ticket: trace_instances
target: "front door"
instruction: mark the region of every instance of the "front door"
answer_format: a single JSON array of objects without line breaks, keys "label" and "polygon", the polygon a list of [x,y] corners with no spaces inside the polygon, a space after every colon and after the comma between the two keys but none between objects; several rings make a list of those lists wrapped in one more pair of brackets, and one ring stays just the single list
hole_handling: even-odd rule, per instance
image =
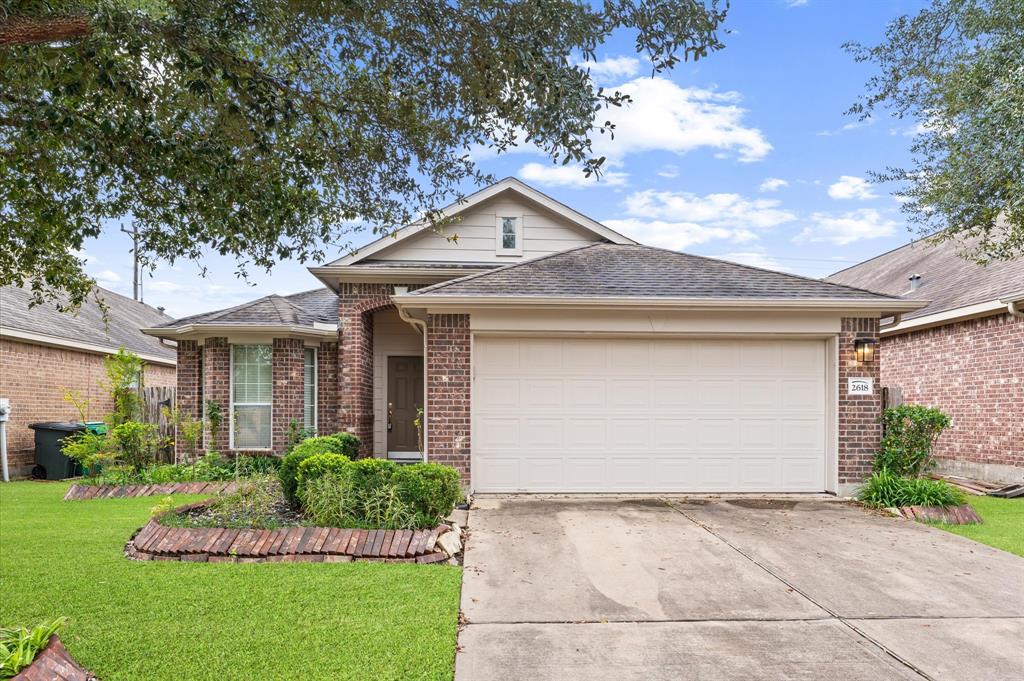
[{"label": "front door", "polygon": [[419,356],[389,356],[387,362],[387,449],[389,457],[400,456],[404,453],[419,453],[420,449],[417,428],[415,422],[418,416],[418,411],[423,405],[423,358]]}]

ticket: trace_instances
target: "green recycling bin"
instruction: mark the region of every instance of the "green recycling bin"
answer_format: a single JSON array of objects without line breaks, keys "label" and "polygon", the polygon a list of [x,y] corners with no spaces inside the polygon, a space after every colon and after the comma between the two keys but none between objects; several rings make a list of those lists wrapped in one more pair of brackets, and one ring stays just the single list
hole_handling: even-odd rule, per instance
[{"label": "green recycling bin", "polygon": [[61,450],[65,438],[87,429],[87,424],[68,422],[36,422],[28,425],[35,431],[35,465],[32,470],[32,477],[37,479],[56,480],[61,480],[82,475],[82,469],[76,462],[63,454]]}]

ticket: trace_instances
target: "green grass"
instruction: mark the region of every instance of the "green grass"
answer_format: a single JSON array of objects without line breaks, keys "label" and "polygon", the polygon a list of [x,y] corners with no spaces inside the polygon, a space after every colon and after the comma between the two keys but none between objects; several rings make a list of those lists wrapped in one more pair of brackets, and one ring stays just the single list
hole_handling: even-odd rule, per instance
[{"label": "green grass", "polygon": [[[67,484],[18,482],[0,485],[0,626],[32,625],[68,616],[61,636],[73,657],[105,681],[133,679],[446,679],[452,679],[461,575],[457,567],[367,563],[315,564],[201,564],[129,561],[121,552],[131,532],[145,523],[157,498],[140,498],[62,502]],[[180,497],[182,503],[199,497]]]},{"label": "green grass", "polygon": [[984,521],[978,525],[953,525],[934,523],[939,528],[1006,551],[1024,557],[1024,499],[1006,499],[983,496],[970,496],[967,501]]}]

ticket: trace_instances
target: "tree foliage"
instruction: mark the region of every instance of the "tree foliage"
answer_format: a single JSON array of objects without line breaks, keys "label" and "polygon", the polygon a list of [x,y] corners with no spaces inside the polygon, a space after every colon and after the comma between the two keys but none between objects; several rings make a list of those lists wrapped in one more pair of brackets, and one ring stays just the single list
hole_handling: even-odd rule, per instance
[{"label": "tree foliage", "polygon": [[905,168],[892,168],[874,175],[878,181],[899,181],[902,188],[897,194],[908,199],[903,208],[915,225],[935,241],[956,240],[964,243],[964,255],[981,263],[1024,256],[1024,35],[1024,0],[935,0],[915,16],[902,16],[889,24],[883,41],[878,46],[846,45],[858,61],[875,63],[879,71],[867,83],[868,94],[850,110],[864,118],[886,106],[896,117],[917,120],[922,124],[912,143],[913,164]]},{"label": "tree foliage", "polygon": [[67,305],[79,305],[90,289],[77,251],[110,220],[132,221],[140,230],[139,249],[144,264],[202,257],[208,250],[237,258],[240,274],[252,266],[267,268],[280,259],[319,260],[326,244],[342,245],[354,224],[383,231],[433,213],[468,187],[488,180],[468,153],[475,148],[534,144],[559,163],[581,163],[587,173],[600,172],[603,159],[592,154],[592,137],[613,132],[600,114],[603,108],[622,105],[628,97],[599,88],[588,75],[585,62],[614,30],[627,29],[656,72],[722,48],[716,33],[727,8],[717,0],[611,0],[601,3],[565,0],[117,0],[0,0],[0,277],[5,283],[30,284],[39,300],[67,290]]}]

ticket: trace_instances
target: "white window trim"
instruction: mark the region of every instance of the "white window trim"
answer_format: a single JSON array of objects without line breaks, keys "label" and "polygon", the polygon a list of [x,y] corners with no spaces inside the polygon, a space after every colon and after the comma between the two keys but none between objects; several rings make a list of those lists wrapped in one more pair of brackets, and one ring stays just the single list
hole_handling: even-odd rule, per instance
[{"label": "white window trim", "polygon": [[[496,214],[495,251],[496,255],[501,256],[519,256],[523,255],[524,222],[522,214],[509,215],[507,214]],[[516,221],[516,247],[511,249],[503,248],[503,220],[506,218],[514,218]]]},{"label": "white window trim", "polygon": [[[318,426],[319,397],[318,393],[319,385],[319,378],[318,374],[319,366],[319,361],[318,348],[314,347],[304,347],[303,353],[304,367],[303,375],[305,381],[305,351],[312,350],[313,356],[313,421],[312,428],[315,435],[319,433]],[[303,403],[304,419],[305,420],[305,383],[303,389],[304,405]],[[306,426],[304,421],[303,427]]]},{"label": "white window trim", "polygon": [[[235,450],[235,388],[234,375],[235,349],[236,345],[268,345],[264,343],[241,343],[229,345],[229,450]],[[245,406],[268,406],[270,410],[270,443],[268,447],[247,447],[242,451],[273,451],[273,379],[271,382],[272,398],[270,403],[245,403]],[[271,348],[271,371],[273,371],[273,352]]]}]

